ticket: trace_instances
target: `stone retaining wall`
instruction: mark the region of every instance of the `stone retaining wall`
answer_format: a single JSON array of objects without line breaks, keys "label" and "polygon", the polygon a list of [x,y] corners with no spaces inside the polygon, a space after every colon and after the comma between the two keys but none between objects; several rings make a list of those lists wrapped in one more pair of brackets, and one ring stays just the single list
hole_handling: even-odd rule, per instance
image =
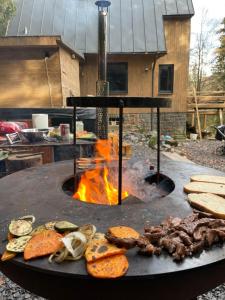
[{"label": "stone retaining wall", "polygon": [[[181,135],[185,136],[186,134],[186,120],[187,118],[186,113],[166,113],[164,112],[160,114],[161,126],[161,133],[165,135],[170,135],[172,136],[177,135]],[[124,118],[125,122],[124,125],[124,129],[145,131],[151,129],[151,114],[147,113],[145,114],[124,114]],[[115,121],[110,122],[112,123],[110,124],[118,125],[118,122],[116,121],[118,117],[117,115],[110,115],[110,119]],[[156,130],[156,123],[157,117],[156,113],[153,113],[153,130]]]}]

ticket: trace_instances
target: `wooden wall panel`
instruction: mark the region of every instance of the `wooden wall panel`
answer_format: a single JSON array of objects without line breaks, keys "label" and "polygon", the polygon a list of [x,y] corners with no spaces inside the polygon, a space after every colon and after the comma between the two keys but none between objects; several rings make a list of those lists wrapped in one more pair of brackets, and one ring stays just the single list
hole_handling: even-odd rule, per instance
[{"label": "wooden wall panel", "polygon": [[[14,48],[10,50],[6,48],[2,48],[0,51],[0,70],[1,74],[0,79],[0,107],[49,107],[51,106],[48,82],[47,79],[46,68],[44,59],[45,53],[44,49],[40,53],[40,49],[29,48],[19,49]],[[60,72],[59,53],[55,52],[48,58],[47,63],[49,75],[53,98],[53,106],[57,107],[62,105],[62,100],[61,79]]]},{"label": "wooden wall panel", "polygon": [[60,56],[61,76],[62,85],[63,105],[66,106],[66,97],[73,96],[80,96],[80,88],[79,67],[79,61],[76,57],[72,58],[71,53],[70,53],[63,48],[59,48],[61,49],[59,50]]},{"label": "wooden wall panel", "polygon": [[[186,103],[187,95],[188,71],[190,39],[190,20],[186,19],[180,20],[176,19],[164,20],[165,30],[165,34],[167,50],[167,54],[158,59],[155,70],[155,78],[154,95],[157,96],[168,97],[172,98],[172,109],[165,109],[165,111],[176,112],[186,112],[187,107]],[[142,55],[133,55],[109,55],[108,60],[111,62],[128,62],[128,92],[127,96],[151,96],[151,69],[153,58],[153,56],[144,54]],[[96,90],[97,72],[97,56],[93,55],[87,55],[86,60],[81,69],[81,95],[95,95]],[[158,93],[158,72],[159,64],[174,64],[175,73],[174,78],[174,94],[160,95]],[[138,111],[135,109],[125,110],[133,113],[146,112],[146,109],[139,109]],[[110,113],[117,113],[116,109],[110,109]],[[150,70],[145,71],[146,67]]]},{"label": "wooden wall panel", "polygon": [[187,100],[188,78],[189,60],[190,38],[190,19],[178,20],[180,19],[173,19],[171,20],[165,20],[164,22],[166,43],[167,50],[167,54],[159,59],[157,62],[155,76],[155,94],[158,95],[158,74],[159,64],[174,64],[174,90],[172,95],[164,95],[167,96],[172,97],[172,108],[165,111],[178,112],[187,112]]}]

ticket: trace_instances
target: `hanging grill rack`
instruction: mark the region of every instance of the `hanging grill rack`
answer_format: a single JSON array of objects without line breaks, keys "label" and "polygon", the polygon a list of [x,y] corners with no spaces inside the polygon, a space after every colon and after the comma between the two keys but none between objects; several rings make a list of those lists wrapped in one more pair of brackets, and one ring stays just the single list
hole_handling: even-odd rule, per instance
[{"label": "hanging grill rack", "polygon": [[[171,101],[169,98],[135,97],[106,97],[99,96],[95,97],[67,97],[67,106],[74,108],[73,119],[74,127],[73,125],[74,130],[73,134],[74,138],[74,144],[76,147],[76,111],[77,107],[84,107],[107,108],[119,108],[119,150],[118,173],[118,205],[122,205],[122,155],[123,133],[123,113],[124,108],[157,108],[157,179],[159,182],[160,174],[160,108],[167,108],[171,106]],[[76,162],[77,158],[75,153],[74,158],[74,191],[78,190],[77,189],[76,176],[77,170],[77,166]]]}]

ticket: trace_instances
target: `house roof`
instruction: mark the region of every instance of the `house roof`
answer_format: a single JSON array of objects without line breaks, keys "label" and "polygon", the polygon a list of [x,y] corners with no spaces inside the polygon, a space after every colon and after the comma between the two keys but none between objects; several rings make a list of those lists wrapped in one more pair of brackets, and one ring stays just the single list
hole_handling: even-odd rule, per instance
[{"label": "house roof", "polygon": [[[15,0],[17,11],[16,15],[9,24],[7,36],[46,36],[57,35],[61,36],[62,42],[73,50],[82,53],[98,53],[98,12],[95,4],[95,0]],[[192,0],[111,0],[111,5],[109,9],[108,36],[108,53],[165,53],[166,49],[163,24],[163,17],[190,17],[194,14],[194,10]]]}]

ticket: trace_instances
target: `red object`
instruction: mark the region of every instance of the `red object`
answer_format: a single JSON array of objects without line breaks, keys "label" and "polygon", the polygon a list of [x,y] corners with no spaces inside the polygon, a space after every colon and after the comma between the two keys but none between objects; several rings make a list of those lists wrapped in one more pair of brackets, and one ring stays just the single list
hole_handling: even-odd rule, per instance
[{"label": "red object", "polygon": [[19,132],[23,129],[24,129],[28,128],[28,124],[25,122],[14,122],[0,121],[0,134],[8,134],[12,133]]}]

